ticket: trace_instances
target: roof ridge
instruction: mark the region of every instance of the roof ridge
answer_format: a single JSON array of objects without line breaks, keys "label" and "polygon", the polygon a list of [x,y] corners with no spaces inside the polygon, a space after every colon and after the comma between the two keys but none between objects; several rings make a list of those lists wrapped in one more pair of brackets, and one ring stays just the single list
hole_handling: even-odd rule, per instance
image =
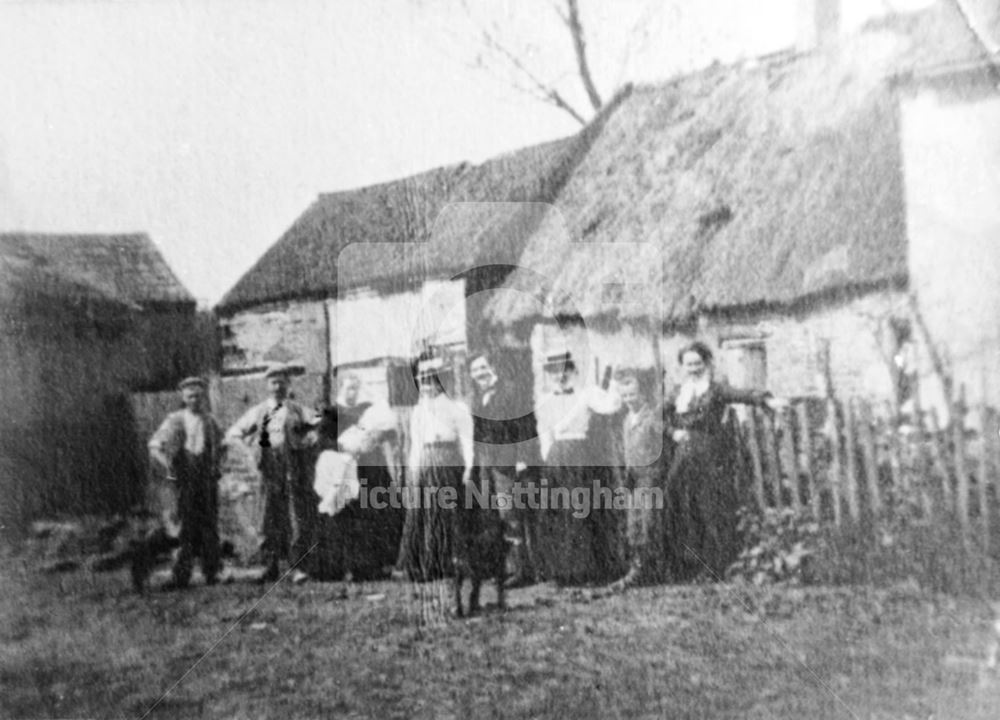
[{"label": "roof ridge", "polygon": [[105,233],[97,232],[77,232],[37,231],[17,230],[15,231],[0,231],[0,239],[35,238],[53,239],[60,238],[85,239],[89,240],[94,239],[129,238],[141,238],[150,239],[150,234],[146,231],[112,232]]},{"label": "roof ridge", "polygon": [[317,200],[322,200],[352,195],[357,193],[389,188],[410,181],[421,180],[450,173],[461,174],[474,165],[468,161],[461,161],[448,165],[443,165],[419,172],[394,179],[337,190],[320,192],[317,196]]},{"label": "roof ridge", "polygon": [[[130,305],[195,304],[194,298],[167,262],[161,250],[146,231],[128,233],[0,232],[0,257],[20,258],[35,268],[79,286],[88,285],[103,294]],[[7,263],[13,272],[13,264]]]}]

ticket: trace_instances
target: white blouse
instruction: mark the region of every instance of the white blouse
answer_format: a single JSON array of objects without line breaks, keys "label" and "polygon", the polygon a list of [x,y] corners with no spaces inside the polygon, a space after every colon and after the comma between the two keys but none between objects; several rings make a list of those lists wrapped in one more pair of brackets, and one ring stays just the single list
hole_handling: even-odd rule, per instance
[{"label": "white blouse", "polygon": [[694,400],[699,398],[707,392],[712,379],[706,374],[703,378],[696,381],[686,381],[681,385],[676,402],[676,413],[682,413],[687,412]]},{"label": "white blouse", "polygon": [[410,423],[410,442],[409,467],[415,472],[421,465],[424,446],[431,443],[455,442],[459,444],[466,469],[471,469],[473,462],[473,418],[468,406],[461,401],[453,400],[446,395],[442,394],[432,398],[421,397],[411,414]]},{"label": "white blouse", "polygon": [[547,458],[552,443],[558,440],[584,440],[587,436],[592,415],[609,415],[618,412],[623,404],[618,394],[595,385],[591,385],[571,393],[551,393],[542,398],[536,409],[536,415],[539,431],[539,439],[543,458]]}]

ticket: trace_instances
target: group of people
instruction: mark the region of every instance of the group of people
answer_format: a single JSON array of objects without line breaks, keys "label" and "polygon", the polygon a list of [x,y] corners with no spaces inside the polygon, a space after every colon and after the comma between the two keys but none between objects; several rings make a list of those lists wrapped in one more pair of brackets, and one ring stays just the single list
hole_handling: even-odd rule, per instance
[{"label": "group of people", "polygon": [[[347,442],[345,431],[359,428],[372,413],[371,404],[358,402],[361,381],[350,373],[341,378],[336,404],[318,414],[289,398],[289,372],[281,367],[267,372],[268,399],[247,411],[224,435],[206,407],[204,380],[190,377],[180,384],[184,408],[170,415],[150,440],[151,454],[177,483],[181,546],[170,587],[188,586],[193,558],[199,557],[206,582],[215,583],[220,569],[217,526],[220,459],[227,443],[244,442],[256,451],[266,495],[262,550],[265,567],[260,582],[277,582],[285,559],[292,582],[342,577],[375,578],[387,567],[417,582],[450,576],[479,537],[474,553],[485,564],[506,563],[507,586],[520,586],[543,580],[565,583],[613,583],[619,590],[641,583],[721,574],[736,553],[737,449],[724,424],[725,407],[736,402],[773,407],[782,403],[765,392],[737,390],[714,379],[711,349],[696,341],[678,353],[681,381],[672,392],[661,394],[656,377],[636,369],[621,368],[601,385],[584,385],[570,352],[551,354],[545,361],[549,390],[533,402],[531,392],[516,386],[516,378],[505,377],[489,352],[471,354],[468,369],[474,388],[471,406],[449,395],[451,368],[440,355],[423,354],[413,368],[420,395],[409,416],[404,472],[397,473],[392,456],[401,439],[388,430],[361,444]],[[326,449],[353,454],[361,489],[426,489],[410,504],[349,502],[332,517],[319,515],[311,478],[318,451]],[[623,512],[596,497],[614,487],[633,499]],[[558,501],[576,493],[591,503],[585,508]],[[452,506],[439,501],[441,497],[458,498]]]}]

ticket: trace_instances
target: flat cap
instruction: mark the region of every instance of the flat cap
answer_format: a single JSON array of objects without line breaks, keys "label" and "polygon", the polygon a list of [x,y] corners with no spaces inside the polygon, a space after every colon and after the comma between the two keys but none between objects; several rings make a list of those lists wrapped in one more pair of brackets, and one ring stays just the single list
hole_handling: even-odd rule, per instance
[{"label": "flat cap", "polygon": [[189,376],[180,381],[177,387],[179,391],[187,387],[198,386],[206,390],[208,384],[205,378],[198,376]]},{"label": "flat cap", "polygon": [[292,375],[292,368],[284,364],[274,364],[268,368],[264,375],[265,379],[281,376],[286,378]]}]

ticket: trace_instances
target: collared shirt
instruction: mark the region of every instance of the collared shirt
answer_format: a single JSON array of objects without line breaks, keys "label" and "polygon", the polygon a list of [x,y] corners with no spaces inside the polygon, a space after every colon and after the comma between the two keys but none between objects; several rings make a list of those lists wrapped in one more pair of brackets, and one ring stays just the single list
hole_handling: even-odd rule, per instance
[{"label": "collared shirt", "polygon": [[186,408],[169,414],[150,439],[148,445],[150,449],[160,450],[172,463],[182,449],[194,456],[200,456],[207,451],[214,452],[213,461],[217,460],[221,432],[215,420],[207,413],[194,413]]},{"label": "collared shirt", "polygon": [[226,433],[227,438],[245,441],[251,437],[258,445],[265,436],[268,445],[272,448],[302,449],[305,445],[303,426],[314,423],[316,419],[315,412],[288,399],[279,403],[272,398],[268,399],[250,408]]}]

